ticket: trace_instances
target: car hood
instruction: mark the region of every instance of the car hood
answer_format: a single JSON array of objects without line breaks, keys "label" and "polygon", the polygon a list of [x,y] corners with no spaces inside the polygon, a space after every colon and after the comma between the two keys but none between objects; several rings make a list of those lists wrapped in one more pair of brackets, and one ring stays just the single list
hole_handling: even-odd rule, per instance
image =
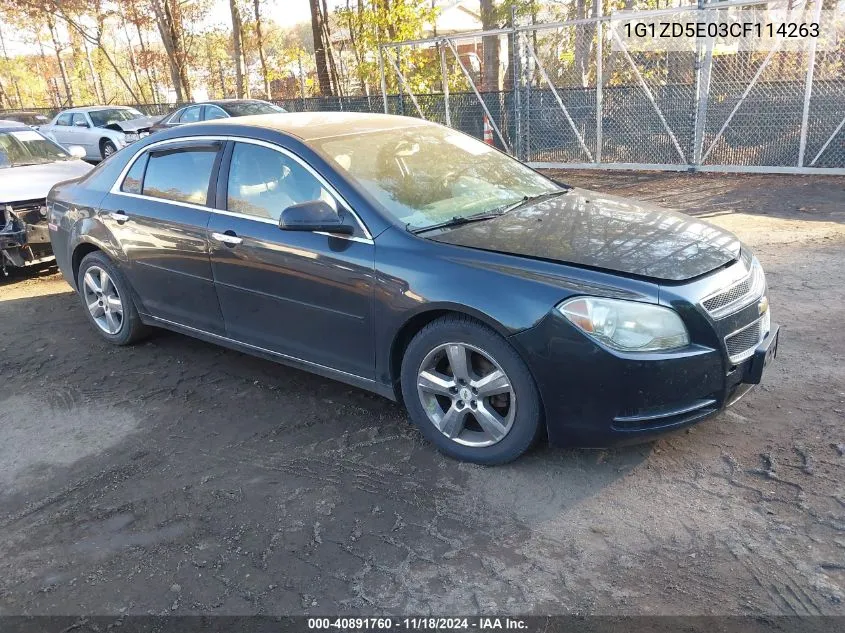
[{"label": "car hood", "polygon": [[162,118],[159,116],[147,116],[125,121],[116,122],[109,124],[106,128],[115,129],[126,132],[134,132],[147,130]]},{"label": "car hood", "polygon": [[91,165],[81,160],[69,160],[40,165],[23,166],[0,169],[0,202],[7,203],[45,198],[53,185],[59,182],[77,178],[82,176],[92,169]]},{"label": "car hood", "polygon": [[667,281],[681,281],[705,274],[738,258],[742,244],[733,234],[702,220],[643,203],[575,188],[562,195],[522,206],[502,216],[461,226],[432,235],[428,239],[450,244],[582,266]]}]

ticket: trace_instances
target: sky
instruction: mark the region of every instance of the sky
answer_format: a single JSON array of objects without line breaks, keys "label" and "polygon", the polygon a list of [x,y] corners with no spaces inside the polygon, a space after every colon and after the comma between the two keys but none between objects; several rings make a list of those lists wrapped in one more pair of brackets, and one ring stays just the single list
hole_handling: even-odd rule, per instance
[{"label": "sky", "polygon": [[[310,5],[309,0],[263,0],[262,5],[262,15],[282,26],[287,27],[310,20]],[[220,24],[231,25],[231,19],[229,11],[229,0],[215,0],[213,8],[208,17],[208,23],[213,24]],[[327,0],[327,6],[330,12],[337,6],[345,6],[345,0]]]}]

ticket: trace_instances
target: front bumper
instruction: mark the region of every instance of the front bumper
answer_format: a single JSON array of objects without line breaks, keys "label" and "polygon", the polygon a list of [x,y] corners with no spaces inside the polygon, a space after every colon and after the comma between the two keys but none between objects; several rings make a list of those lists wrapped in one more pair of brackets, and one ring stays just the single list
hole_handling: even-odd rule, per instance
[{"label": "front bumper", "polygon": [[717,413],[737,400],[762,378],[764,371],[776,354],[779,330],[777,325],[772,325],[769,333],[758,346],[753,356],[734,366],[728,360],[724,351],[715,346],[693,345],[672,353],[621,353],[606,349],[579,332],[555,311],[534,327],[510,338],[526,360],[538,385],[543,401],[549,440],[553,445],[594,448],[647,441],[662,433],[691,425]]},{"label": "front bumper", "polygon": [[0,265],[4,270],[7,265],[15,267],[22,267],[39,263],[48,260],[52,255],[47,223],[41,212],[45,204],[41,201],[32,201],[16,205],[4,205],[0,210]]}]

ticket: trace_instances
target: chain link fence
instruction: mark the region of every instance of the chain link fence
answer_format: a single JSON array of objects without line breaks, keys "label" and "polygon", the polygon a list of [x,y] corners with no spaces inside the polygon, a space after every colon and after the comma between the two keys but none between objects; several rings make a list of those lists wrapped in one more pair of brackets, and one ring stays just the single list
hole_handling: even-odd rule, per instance
[{"label": "chain link fence", "polygon": [[[765,47],[758,50],[706,35],[689,38],[689,47],[636,47],[619,34],[630,33],[638,23],[734,23],[749,16],[765,25],[766,10],[785,10],[788,21],[804,25],[829,19],[820,12],[834,13],[836,0],[781,3],[774,0],[702,1],[696,6],[602,15],[602,2],[594,6],[592,16],[564,22],[532,25],[389,44],[382,47],[385,93],[391,86],[405,98],[427,106],[403,113],[444,122],[442,112],[448,107],[454,127],[482,138],[485,115],[502,133],[496,144],[531,164],[550,167],[649,168],[683,170],[845,174],[845,37],[839,37],[834,46],[816,50],[820,38],[770,37]],[[471,89],[456,94],[445,89],[438,95],[412,95],[409,86],[421,83],[415,73],[431,69],[397,64],[408,47],[417,53],[427,47],[434,56],[437,50],[446,50],[440,85],[453,89],[462,83]],[[478,89],[487,83],[490,42],[505,61],[501,70],[513,88],[492,95]],[[393,112],[395,95],[385,96],[386,111]]]}]

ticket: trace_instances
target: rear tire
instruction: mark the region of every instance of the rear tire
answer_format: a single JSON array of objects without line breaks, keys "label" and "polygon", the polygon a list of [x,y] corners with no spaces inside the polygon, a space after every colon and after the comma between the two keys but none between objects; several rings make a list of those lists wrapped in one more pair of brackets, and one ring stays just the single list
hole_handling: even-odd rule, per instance
[{"label": "rear tire", "polygon": [[535,383],[524,361],[505,339],[491,329],[471,318],[459,314],[437,319],[425,327],[412,339],[404,354],[401,371],[401,386],[404,401],[411,418],[425,436],[442,452],[455,459],[487,465],[507,463],[519,457],[531,447],[541,434],[543,426],[541,399]]},{"label": "rear tire", "polygon": [[98,250],[85,256],[80,265],[77,277],[77,288],[88,319],[98,334],[107,341],[118,346],[128,345],[138,341],[148,334],[149,328],[142,323],[134,303],[129,285],[122,274],[106,255]]}]

